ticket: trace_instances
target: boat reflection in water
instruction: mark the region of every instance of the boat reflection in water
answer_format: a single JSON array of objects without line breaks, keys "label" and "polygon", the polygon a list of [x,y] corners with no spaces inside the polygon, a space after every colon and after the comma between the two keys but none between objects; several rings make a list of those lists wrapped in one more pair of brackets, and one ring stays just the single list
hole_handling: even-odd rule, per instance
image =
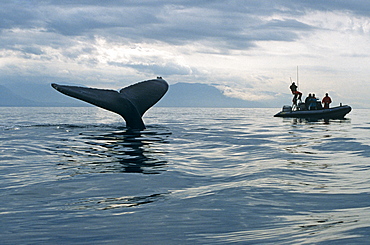
[{"label": "boat reflection in water", "polygon": [[290,118],[286,117],[285,119],[284,117],[284,122],[291,122],[292,125],[305,124],[311,124],[315,123],[329,124],[334,122],[337,123],[350,123],[351,121],[350,119],[346,118],[337,119],[321,118]]}]

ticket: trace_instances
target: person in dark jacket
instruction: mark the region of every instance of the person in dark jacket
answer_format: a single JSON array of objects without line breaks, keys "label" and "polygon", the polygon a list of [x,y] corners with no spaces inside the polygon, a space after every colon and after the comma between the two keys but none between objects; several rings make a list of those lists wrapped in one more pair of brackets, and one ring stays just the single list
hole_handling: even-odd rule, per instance
[{"label": "person in dark jacket", "polygon": [[297,102],[298,100],[301,101],[302,93],[297,90],[298,86],[294,83],[296,82],[292,82],[292,83],[289,88],[290,88],[291,91],[294,96],[293,99],[293,104],[296,105],[297,105]]},{"label": "person in dark jacket", "polygon": [[310,101],[312,96],[310,93],[307,98],[306,96],[305,102],[305,106],[307,111],[309,109]]}]

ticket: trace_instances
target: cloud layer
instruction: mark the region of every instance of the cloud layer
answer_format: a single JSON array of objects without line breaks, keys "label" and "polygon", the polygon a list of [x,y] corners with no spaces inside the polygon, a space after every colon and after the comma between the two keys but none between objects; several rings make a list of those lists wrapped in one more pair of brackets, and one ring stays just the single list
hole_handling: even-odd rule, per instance
[{"label": "cloud layer", "polygon": [[[111,0],[103,1],[59,1],[15,0],[2,2],[0,29],[1,34],[0,41],[0,83],[18,79],[48,83],[55,80],[101,87],[121,87],[133,82],[161,75],[171,83],[180,82],[198,82],[216,85],[232,96],[257,100],[272,99],[278,94],[287,92],[289,76],[295,76],[295,66],[300,65],[302,72],[302,88],[308,93],[320,86],[320,92],[333,91],[344,98],[360,93],[368,93],[370,89],[365,80],[370,75],[366,66],[370,54],[369,41],[370,23],[369,19],[370,7],[366,0],[298,1],[258,1],[254,0],[238,1],[128,1]],[[358,92],[348,85],[349,78],[351,83],[365,84],[365,88]],[[364,101],[359,97],[354,103],[364,105]]]}]

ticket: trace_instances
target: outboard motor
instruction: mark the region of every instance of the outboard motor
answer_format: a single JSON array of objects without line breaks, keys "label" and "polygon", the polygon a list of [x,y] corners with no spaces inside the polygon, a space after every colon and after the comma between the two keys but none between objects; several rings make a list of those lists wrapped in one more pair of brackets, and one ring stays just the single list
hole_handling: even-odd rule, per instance
[{"label": "outboard motor", "polygon": [[298,104],[299,111],[300,110],[306,110],[306,106],[305,103],[302,102]]},{"label": "outboard motor", "polygon": [[288,105],[284,105],[282,111],[285,112],[291,112],[292,111],[292,107]]}]

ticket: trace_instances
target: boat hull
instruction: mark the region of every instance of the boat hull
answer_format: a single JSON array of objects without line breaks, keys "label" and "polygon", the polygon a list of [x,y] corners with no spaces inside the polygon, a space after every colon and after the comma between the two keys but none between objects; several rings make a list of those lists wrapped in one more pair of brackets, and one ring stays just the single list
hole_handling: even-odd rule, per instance
[{"label": "boat hull", "polygon": [[337,119],[344,118],[344,116],[350,112],[352,108],[347,105],[343,105],[345,106],[340,106],[327,109],[315,110],[309,110],[289,111],[282,111],[274,115],[274,117],[281,117],[300,118],[311,118],[322,119],[320,118],[329,119]]}]

